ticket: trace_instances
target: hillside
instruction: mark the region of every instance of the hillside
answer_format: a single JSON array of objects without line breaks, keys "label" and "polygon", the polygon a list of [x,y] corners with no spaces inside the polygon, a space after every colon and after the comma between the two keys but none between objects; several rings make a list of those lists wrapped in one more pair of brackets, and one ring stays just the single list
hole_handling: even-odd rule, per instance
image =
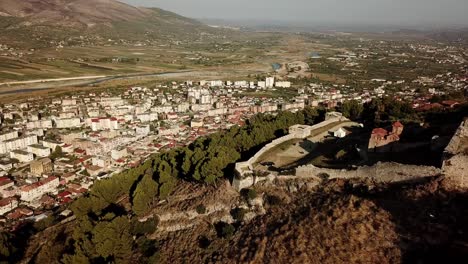
[{"label": "hillside", "polygon": [[138,8],[113,0],[26,0],[22,1],[12,0],[1,0],[0,5],[0,29],[3,34],[0,40],[19,43],[25,42],[48,43],[58,41],[66,41],[72,39],[118,39],[143,41],[148,40],[182,40],[192,38],[196,38],[201,34],[216,34],[218,31],[199,22],[167,11],[155,8]]},{"label": "hillside", "polygon": [[268,263],[272,258],[278,263],[288,262],[293,258],[295,263],[439,263],[443,262],[458,263],[468,256],[466,223],[467,218],[466,193],[455,192],[445,187],[444,181],[435,179],[422,184],[398,184],[394,186],[377,186],[367,183],[340,181],[330,182],[320,191],[313,194],[306,194],[287,206],[281,205],[271,208],[268,214],[254,220],[251,224],[241,227],[222,252],[222,257],[214,257],[216,262],[229,263]]}]

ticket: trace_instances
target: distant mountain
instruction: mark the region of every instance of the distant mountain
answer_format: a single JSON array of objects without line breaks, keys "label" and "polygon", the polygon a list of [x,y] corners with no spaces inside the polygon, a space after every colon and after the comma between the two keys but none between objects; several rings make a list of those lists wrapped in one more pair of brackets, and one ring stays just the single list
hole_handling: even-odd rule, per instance
[{"label": "distant mountain", "polygon": [[462,29],[441,30],[434,32],[429,34],[430,37],[438,41],[443,41],[459,43],[468,44],[468,28],[460,28]]},{"label": "distant mountain", "polygon": [[192,38],[197,37],[201,33],[219,33],[216,29],[207,26],[195,20],[184,17],[171,12],[155,8],[138,8],[113,0],[0,0],[0,29],[4,38],[12,39],[21,42],[63,40],[70,37],[85,36],[120,39],[139,40],[147,40],[162,39],[167,40]]}]

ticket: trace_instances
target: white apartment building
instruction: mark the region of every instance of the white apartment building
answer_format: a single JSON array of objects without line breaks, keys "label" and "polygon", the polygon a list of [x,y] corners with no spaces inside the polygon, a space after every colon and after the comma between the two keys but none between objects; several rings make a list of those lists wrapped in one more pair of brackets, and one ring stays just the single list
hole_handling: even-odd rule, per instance
[{"label": "white apartment building", "polygon": [[123,147],[115,149],[114,148],[111,152],[111,156],[113,160],[116,160],[121,159],[128,156],[127,148]]},{"label": "white apartment building", "polygon": [[62,119],[74,118],[76,116],[75,112],[62,112],[60,113],[59,114],[59,118]]},{"label": "white apartment building", "polygon": [[136,135],[141,136],[145,136],[149,135],[150,131],[150,125],[140,125],[136,127]]},{"label": "white apartment building", "polygon": [[43,146],[48,148],[52,150],[52,151],[56,151],[55,150],[57,146],[62,146],[63,144],[63,143],[51,141],[45,141],[45,140],[41,142]]},{"label": "white apartment building", "polygon": [[37,199],[40,199],[44,194],[51,193],[55,193],[57,192],[57,188],[59,185],[59,178],[57,177],[50,177],[30,185],[24,186],[20,188],[20,192],[21,200],[29,202],[31,202]]},{"label": "white apartment building", "polygon": [[284,88],[290,88],[291,86],[291,82],[287,81],[279,81],[275,83],[275,87]]},{"label": "white apartment building", "polygon": [[266,82],[264,81],[259,81],[257,84],[258,87],[261,88],[266,88]]},{"label": "white apartment building", "polygon": [[38,128],[42,129],[46,129],[51,128],[53,127],[52,122],[52,120],[36,120],[38,121],[33,121],[26,123],[26,128],[29,129],[38,129]]},{"label": "white apartment building", "polygon": [[114,107],[121,106],[125,104],[125,102],[122,98],[118,97],[106,97],[101,99],[99,103],[99,104],[104,107]]},{"label": "white apartment building", "polygon": [[16,138],[20,137],[19,136],[18,131],[12,131],[10,132],[5,132],[0,134],[0,142],[10,140]]},{"label": "white apartment building", "polygon": [[213,87],[222,87],[224,86],[224,82],[221,80],[213,80],[215,81],[210,81],[210,86]]},{"label": "white apartment building", "polygon": [[180,130],[179,126],[175,126],[171,128],[159,128],[158,134],[162,136],[175,135],[177,135],[180,131]]},{"label": "white apartment building", "polygon": [[282,110],[285,111],[295,109],[304,109],[305,105],[305,103],[303,102],[296,102],[292,103],[286,103],[282,105]]},{"label": "white apartment building", "polygon": [[61,103],[62,106],[73,106],[77,104],[76,100],[74,99],[63,99]]},{"label": "white apartment building", "polygon": [[191,110],[195,112],[203,111],[207,111],[211,109],[212,107],[212,105],[210,104],[193,104],[195,105],[191,105]]},{"label": "white apartment building", "polygon": [[92,131],[107,130],[115,130],[119,129],[119,126],[117,118],[97,118],[91,120],[91,127]]},{"label": "white apartment building", "polygon": [[249,85],[247,81],[236,81],[235,83],[234,81],[234,86],[238,87],[247,88]]},{"label": "white apartment building", "polygon": [[173,112],[173,107],[169,105],[164,105],[166,106],[157,106],[153,107],[153,109],[152,110],[157,113],[168,113]]},{"label": "white apartment building", "polygon": [[181,113],[186,112],[190,109],[190,104],[188,103],[182,103],[178,105],[177,106],[177,112]]},{"label": "white apartment building", "polygon": [[38,142],[37,135],[26,135],[28,136],[23,136],[25,137],[11,139],[3,142],[0,142],[0,154],[4,154],[9,152],[13,150],[21,149],[25,149],[26,147],[30,145],[37,144]]},{"label": "white apartment building", "polygon": [[17,159],[19,162],[24,163],[33,161],[34,159],[33,153],[21,150],[12,150],[14,151],[10,151],[10,158],[15,159]]},{"label": "white apartment building", "polygon": [[217,116],[224,115],[228,113],[228,109],[226,108],[221,108],[217,109],[212,109],[207,112],[207,115],[210,116]]},{"label": "white apartment building", "polygon": [[158,115],[160,115],[156,112],[151,112],[149,113],[145,113],[139,114],[135,117],[142,122],[148,122],[157,121],[158,119]]},{"label": "white apartment building", "polygon": [[61,139],[64,143],[68,144],[72,144],[74,139],[81,138],[85,135],[84,134],[81,130],[80,132],[72,132],[64,134],[61,134]]},{"label": "white apartment building", "polygon": [[266,88],[273,88],[275,83],[275,78],[273,77],[267,77],[265,83]]},{"label": "white apartment building", "polygon": [[92,163],[94,166],[98,166],[104,169],[108,169],[112,164],[112,161],[110,157],[106,156],[97,156],[92,158]]},{"label": "white apartment building", "polygon": [[81,122],[80,118],[67,118],[63,119],[56,119],[55,121],[57,129],[58,128],[68,128],[79,127],[81,126]]},{"label": "white apartment building", "polygon": [[11,161],[7,159],[5,160],[0,160],[0,169],[4,171],[8,171],[13,168],[13,165]]},{"label": "white apartment building", "polygon": [[200,100],[200,104],[211,104],[212,102],[212,96],[209,94],[203,94],[205,95],[201,95]]},{"label": "white apartment building", "polygon": [[48,157],[51,153],[51,149],[42,145],[36,144],[35,144],[27,147],[28,152],[32,153],[38,157]]},{"label": "white apartment building", "polygon": [[3,215],[13,210],[18,207],[18,202],[16,198],[10,197],[11,198],[1,199],[0,202],[0,215]]}]

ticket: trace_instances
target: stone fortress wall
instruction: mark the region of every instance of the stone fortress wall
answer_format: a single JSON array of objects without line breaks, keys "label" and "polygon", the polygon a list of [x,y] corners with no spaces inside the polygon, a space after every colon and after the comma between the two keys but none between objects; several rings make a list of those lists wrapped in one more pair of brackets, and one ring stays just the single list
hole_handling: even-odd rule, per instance
[{"label": "stone fortress wall", "polygon": [[235,172],[236,174],[233,180],[233,186],[236,190],[240,190],[251,186],[255,184],[259,180],[267,180],[263,177],[256,177],[252,174],[254,174],[253,167],[257,162],[261,156],[283,143],[296,139],[304,139],[310,136],[313,131],[334,123],[340,122],[349,121],[349,120],[341,115],[341,113],[331,112],[327,113],[325,121],[322,122],[313,126],[299,125],[294,125],[289,128],[289,134],[282,137],[274,140],[266,145],[251,158],[247,161],[235,163]]},{"label": "stone fortress wall", "polygon": [[321,168],[311,165],[296,167],[295,176],[298,177],[314,177],[321,178],[326,177],[329,179],[341,179],[362,178],[366,178],[374,180],[377,182],[382,182],[386,183],[397,182],[410,181],[424,177],[434,177],[442,174],[442,170],[438,168],[429,166],[406,165],[390,162],[386,162],[384,163],[380,162],[372,166],[365,166],[359,167],[355,170],[344,170]]},{"label": "stone fortress wall", "polygon": [[442,168],[446,176],[456,187],[463,188],[468,188],[468,145],[468,120],[464,120],[461,124],[444,151],[442,163]]},{"label": "stone fortress wall", "polygon": [[[232,187],[239,191],[244,188],[248,188],[260,182],[268,181],[272,183],[275,179],[288,178],[308,178],[320,180],[325,177],[329,179],[338,179],[365,178],[372,179],[378,182],[395,182],[412,181],[428,177],[438,176],[444,174],[447,178],[452,180],[458,187],[468,188],[468,157],[467,153],[468,143],[468,120],[462,123],[447,147],[444,152],[442,169],[430,166],[426,166],[408,165],[390,162],[384,163],[380,162],[372,166],[363,166],[353,170],[344,170],[321,168],[311,165],[296,167],[294,175],[282,176],[272,173],[266,176],[255,176],[252,166],[261,155],[279,144],[293,138],[305,138],[303,134],[299,133],[291,127],[293,132],[282,140],[274,141],[263,148],[260,155],[256,155],[248,161],[244,162],[240,162],[236,164],[236,174],[232,183]],[[343,120],[339,118],[337,119],[331,118],[315,126],[307,128],[308,134],[315,129],[320,128],[334,122]]]}]

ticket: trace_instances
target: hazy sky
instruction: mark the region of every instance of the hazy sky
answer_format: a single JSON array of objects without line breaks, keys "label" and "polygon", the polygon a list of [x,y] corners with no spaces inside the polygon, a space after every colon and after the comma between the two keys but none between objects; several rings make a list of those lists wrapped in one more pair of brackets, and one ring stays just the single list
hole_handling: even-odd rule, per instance
[{"label": "hazy sky", "polygon": [[144,6],[159,7],[186,16],[194,18],[208,18],[246,20],[262,20],[315,22],[343,24],[347,23],[360,24],[367,24],[418,25],[430,24],[435,26],[454,25],[468,25],[468,0],[119,0],[137,6]]}]

